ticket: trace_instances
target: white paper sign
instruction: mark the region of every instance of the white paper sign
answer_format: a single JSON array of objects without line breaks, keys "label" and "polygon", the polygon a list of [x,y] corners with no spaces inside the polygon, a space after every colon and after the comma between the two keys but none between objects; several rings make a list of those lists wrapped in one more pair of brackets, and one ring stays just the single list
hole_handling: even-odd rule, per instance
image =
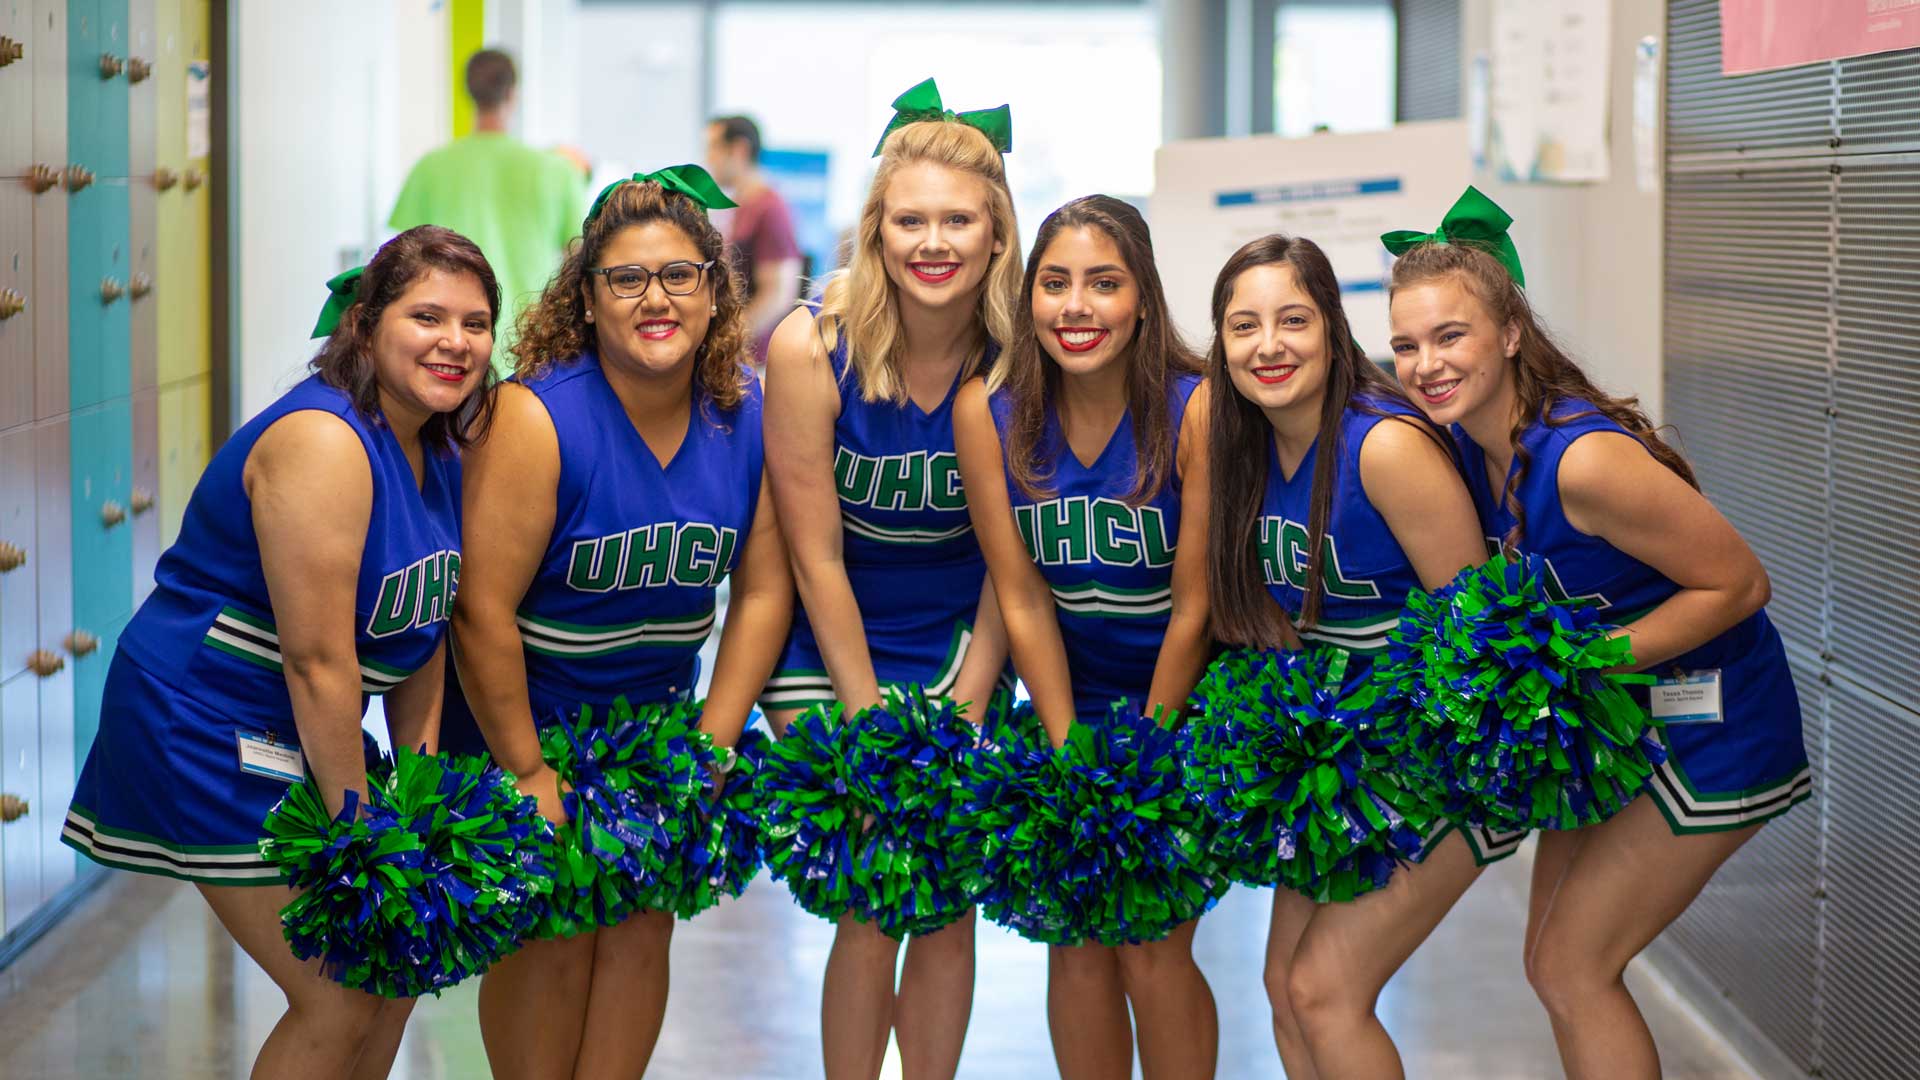
[{"label": "white paper sign", "polygon": [[211,124],[210,63],[205,60],[195,60],[188,63],[186,85],[186,154],[189,159],[208,157],[211,150]]},{"label": "white paper sign", "polygon": [[1399,124],[1390,130],[1347,134],[1320,134],[1294,139],[1271,136],[1181,141],[1164,145],[1156,152],[1154,192],[1149,207],[1156,257],[1176,322],[1191,344],[1203,349],[1211,339],[1210,292],[1218,271],[1232,253],[1247,242],[1277,232],[1310,238],[1325,251],[1340,282],[1345,307],[1355,338],[1375,358],[1387,357],[1388,321],[1384,282],[1392,259],[1378,237],[1395,229],[1432,229],[1470,181],[1466,126],[1459,120]]},{"label": "white paper sign", "polygon": [[1610,0],[1496,0],[1493,21],[1492,68],[1493,157],[1499,177],[1511,181],[1597,181],[1607,179],[1610,167],[1608,137]]}]

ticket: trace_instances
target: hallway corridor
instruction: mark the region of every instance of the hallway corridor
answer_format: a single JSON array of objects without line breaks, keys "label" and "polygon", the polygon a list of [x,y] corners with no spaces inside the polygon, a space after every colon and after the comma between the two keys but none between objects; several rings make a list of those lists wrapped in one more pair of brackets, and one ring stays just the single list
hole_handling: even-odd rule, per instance
[{"label": "hallway corridor", "polygon": [[[46,1080],[106,1080],[120,1077],[239,1078],[283,1006],[271,984],[233,945],[188,885],[116,873],[52,933],[0,974],[0,1077]],[[674,992],[651,1077],[667,1080],[780,1080],[817,1076],[819,979],[831,940],[829,925],[804,914],[763,877],[745,897],[677,930]],[[1560,1075],[1547,1023],[1520,975],[1519,936],[1526,863],[1516,858],[1490,870],[1389,988],[1380,1012],[1404,1052],[1409,1076],[1423,1080],[1536,1080]],[[997,929],[982,928],[976,1005],[960,1076],[969,1080],[1006,1080],[1053,1075],[1044,1018],[1044,950]],[[1220,1005],[1221,1075],[1229,1080],[1279,1076],[1259,974],[1269,904],[1267,894],[1237,888],[1203,923],[1195,943]],[[419,1005],[393,1074],[396,1080],[467,1080],[488,1075],[475,1020],[475,981]],[[1659,1039],[1668,1080],[1741,1080],[1754,1075],[1638,968],[1629,977]]]}]

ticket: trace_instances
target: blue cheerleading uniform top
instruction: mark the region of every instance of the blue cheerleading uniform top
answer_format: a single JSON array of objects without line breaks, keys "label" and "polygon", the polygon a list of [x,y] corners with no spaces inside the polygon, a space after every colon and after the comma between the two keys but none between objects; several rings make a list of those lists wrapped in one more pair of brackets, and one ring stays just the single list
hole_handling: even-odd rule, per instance
[{"label": "blue cheerleading uniform top", "polygon": [[[1810,788],[1797,696],[1780,637],[1763,608],[1690,652],[1648,670],[1656,675],[1717,671],[1721,673],[1723,722],[1669,726],[1661,735],[1671,755],[1647,783],[1677,833],[1732,828],[1777,815],[1808,796]],[[1592,433],[1632,434],[1584,400],[1556,400],[1548,411],[1549,422],[1533,421],[1522,432],[1518,443],[1530,457],[1515,496],[1526,517],[1518,550],[1544,559],[1548,589],[1558,598],[1590,599],[1609,623],[1629,624],[1681,590],[1675,582],[1599,537],[1580,532],[1566,518],[1557,485],[1561,460],[1571,443]],[[1482,449],[1457,425],[1452,430],[1480,518],[1493,551],[1516,524],[1513,510],[1495,497]],[[1517,453],[1508,476],[1520,461]]]},{"label": "blue cheerleading uniform top", "polygon": [[[1410,560],[1363,488],[1359,458],[1366,436],[1389,414],[1423,422],[1413,406],[1388,398],[1365,397],[1354,400],[1341,416],[1329,516],[1323,543],[1321,607],[1315,626],[1299,628],[1303,640],[1339,646],[1363,658],[1382,653],[1411,592],[1423,588]],[[1319,445],[1311,446],[1290,479],[1282,475],[1276,442],[1268,439],[1268,474],[1257,538],[1264,580],[1273,599],[1297,622],[1304,608],[1310,555],[1309,528],[1313,481]]]},{"label": "blue cheerleading uniform top", "polygon": [[[1136,484],[1139,470],[1131,411],[1124,414],[1093,464],[1083,465],[1070,448],[1056,412],[1049,409],[1035,456],[1052,466],[1049,497],[1037,499],[1023,491],[1007,469],[1007,488],[1015,519],[1028,550],[1053,593],[1079,720],[1103,721],[1116,700],[1124,698],[1143,709],[1172,611],[1172,571],[1180,524],[1181,494],[1177,468],[1146,503],[1134,507],[1125,500]],[[1177,445],[1188,401],[1202,379],[1196,374],[1180,374],[1167,394],[1171,437]],[[1013,410],[1013,399],[1004,388],[990,396],[990,410],[1004,447]]]},{"label": "blue cheerleading uniform top", "polygon": [[[842,531],[842,556],[848,580],[860,612],[877,680],[884,686],[918,685],[935,695],[950,692],[967,646],[987,571],[969,517],[954,445],[952,410],[960,377],[930,413],[913,402],[865,401],[842,335],[828,356],[841,401],[834,429],[834,471]],[[814,632],[803,610],[796,606],[789,642],[761,700],[766,708],[796,708],[833,701],[833,691]],[[991,367],[999,349],[989,340],[981,369]]]},{"label": "blue cheerleading uniform top", "polygon": [[[560,460],[553,529],[545,551],[517,611],[532,714],[538,726],[575,714],[582,703],[600,709],[621,696],[636,705],[687,696],[698,678],[698,654],[716,622],[716,588],[738,564],[757,507],[763,464],[760,387],[752,379],[740,404],[722,410],[696,388],[685,438],[664,467],[634,426],[592,351],[523,382],[553,419]],[[452,682],[442,733],[445,748],[465,752],[484,748],[472,713]]]},{"label": "blue cheerleading uniform top", "polygon": [[388,692],[430,659],[443,640],[458,581],[461,469],[457,457],[426,452],[424,476],[419,484],[398,441],[384,423],[358,413],[347,393],[311,376],[244,425],[215,454],[189,500],[178,539],[156,565],[154,590],[121,635],[119,650],[141,666],[207,704],[219,706],[279,734],[293,734],[292,704],[282,670],[279,642],[242,473],[254,445],[271,424],[294,411],[317,410],[341,417],[359,436],[372,469],[373,499],[355,594],[355,641],[365,694]]},{"label": "blue cheerleading uniform top", "polygon": [[371,470],[373,500],[355,589],[354,632],[363,692],[386,693],[431,659],[444,640],[459,573],[460,464],[457,457],[427,452],[419,481],[394,435],[379,418],[358,413],[347,394],[311,376],[243,426],[216,452],[190,498],[178,539],[157,563],[154,589],[124,630],[103,687],[98,733],[80,772],[61,840],[103,865],[218,885],[276,884],[283,876],[259,854],[264,819],[305,765],[264,773],[250,767],[244,747],[258,742],[296,748],[300,743],[243,473],[246,461],[263,432],[294,411],[316,410],[341,417],[359,437]]}]

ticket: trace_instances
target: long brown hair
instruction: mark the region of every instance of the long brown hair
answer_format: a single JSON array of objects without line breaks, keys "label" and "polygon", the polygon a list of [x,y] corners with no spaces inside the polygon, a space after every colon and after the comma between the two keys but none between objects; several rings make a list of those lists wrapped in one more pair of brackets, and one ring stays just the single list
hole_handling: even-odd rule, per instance
[{"label": "long brown hair", "polygon": [[[381,423],[377,368],[372,353],[375,334],[385,309],[421,277],[433,270],[474,276],[481,285],[490,308],[490,331],[497,331],[501,294],[493,270],[477,246],[459,233],[438,226],[421,225],[394,236],[378,250],[357,282],[356,296],[309,365],[325,383],[347,393],[361,416]],[[481,382],[453,412],[430,415],[418,434],[423,446],[439,453],[466,446],[483,437],[494,413],[494,380],[491,363],[482,364]]]},{"label": "long brown hair", "polygon": [[1043,254],[1054,238],[1068,228],[1095,228],[1112,239],[1125,266],[1139,284],[1141,318],[1124,358],[1129,413],[1138,465],[1135,485],[1125,500],[1136,507],[1154,498],[1174,471],[1176,449],[1168,397],[1177,376],[1200,371],[1200,359],[1181,339],[1171,317],[1154,258],[1148,225],[1135,207],[1107,195],[1090,195],[1069,202],[1049,215],[1040,227],[1026,266],[1021,300],[1015,311],[1013,340],[989,376],[989,386],[1006,386],[1012,402],[1005,459],[1020,490],[1036,500],[1050,497],[1054,464],[1039,455],[1049,409],[1057,402],[1061,380],[1060,367],[1040,344],[1030,305]]},{"label": "long brown hair", "polygon": [[[1389,292],[1447,277],[1462,284],[1485,307],[1497,328],[1516,324],[1521,332],[1513,366],[1517,404],[1515,420],[1510,435],[1516,460],[1500,499],[1515,515],[1515,525],[1502,540],[1503,547],[1516,550],[1524,534],[1525,511],[1513,497],[1531,465],[1531,455],[1520,440],[1525,429],[1533,422],[1553,426],[1600,413],[1615,422],[1641,442],[1655,458],[1697,490],[1699,485],[1691,466],[1680,453],[1662,439],[1635,396],[1617,397],[1602,392],[1539,320],[1521,288],[1501,264],[1484,250],[1465,244],[1423,243],[1400,255],[1391,272]],[[1576,400],[1590,403],[1593,408],[1575,412],[1553,412],[1558,405]]]},{"label": "long brown hair", "polygon": [[513,350],[516,377],[528,381],[559,363],[571,362],[597,343],[594,326],[586,321],[586,273],[594,268],[608,243],[626,228],[662,222],[679,229],[713,265],[708,272],[717,310],[696,353],[695,389],[719,409],[732,409],[741,402],[751,377],[743,289],[735,282],[722,237],[701,208],[685,195],[666,191],[656,182],[621,182],[585,225],[581,243],[569,254],[536,303],[520,313]]},{"label": "long brown hair", "polygon": [[[1351,407],[1379,415],[1394,415],[1368,399],[1408,402],[1403,393],[1360,349],[1352,335],[1334,272],[1323,250],[1306,238],[1275,234],[1249,242],[1233,254],[1220,271],[1213,288],[1211,310],[1214,333],[1205,368],[1213,387],[1210,412],[1210,548],[1208,556],[1209,596],[1216,637],[1239,645],[1274,646],[1286,641],[1282,612],[1267,592],[1257,546],[1274,431],[1259,407],[1236,390],[1227,369],[1223,335],[1224,318],[1236,281],[1246,270],[1263,265],[1286,265],[1323,315],[1329,368],[1321,409],[1310,498],[1307,583],[1299,625],[1307,628],[1318,622],[1323,602],[1324,540],[1329,522],[1337,467],[1343,454],[1341,416]],[[1405,416],[1433,438],[1442,441],[1431,425]]]}]

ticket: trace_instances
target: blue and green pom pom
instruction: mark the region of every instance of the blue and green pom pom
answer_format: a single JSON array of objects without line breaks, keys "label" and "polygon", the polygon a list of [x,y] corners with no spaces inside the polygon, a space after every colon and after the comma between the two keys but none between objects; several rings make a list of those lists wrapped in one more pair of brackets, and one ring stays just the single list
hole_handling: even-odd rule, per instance
[{"label": "blue and green pom pom", "polygon": [[1381,696],[1366,665],[1338,648],[1315,646],[1303,650],[1231,652],[1215,661],[1192,694],[1197,710],[1180,734],[1188,787],[1205,806],[1213,823],[1209,850],[1226,876],[1245,885],[1286,887],[1318,901],[1346,901],[1386,885],[1398,863],[1418,858],[1433,817],[1424,793],[1410,786],[1397,768],[1407,717]]},{"label": "blue and green pom pom", "polygon": [[411,997],[438,992],[484,970],[516,947],[551,880],[551,869],[537,856],[539,827],[531,800],[520,797],[503,773],[475,760],[423,755],[402,747],[395,758],[373,761],[366,805],[351,791],[339,817],[329,816],[312,782],[295,785],[265,819],[262,857],[282,870],[299,895],[282,910],[283,930],[296,957],[321,958],[327,975],[343,984],[385,997]]},{"label": "blue and green pom pom", "polygon": [[682,866],[681,849],[694,824],[713,760],[710,737],[696,729],[700,707],[683,701],[635,706],[616,699],[604,720],[596,720],[590,707],[583,707],[576,718],[549,726],[542,737],[542,757],[570,789],[561,798],[569,820],[555,830],[553,840],[554,887],[532,932],[536,938],[566,937],[617,924],[656,900]]},{"label": "blue and green pom pom", "polygon": [[1053,751],[1028,703],[1020,703],[1010,714],[992,721],[965,772],[966,797],[955,821],[955,850],[974,854],[966,873],[985,915],[1033,940],[1055,943],[1134,944],[1159,940],[1212,907],[1230,885],[1209,858],[1204,807],[1186,791],[1175,734],[1126,703],[1117,703],[1102,721],[1074,723],[1063,747]]},{"label": "blue and green pom pom", "polygon": [[1605,820],[1635,798],[1665,753],[1650,735],[1650,719],[1626,687],[1651,681],[1648,676],[1616,673],[1633,665],[1630,642],[1601,621],[1596,603],[1585,599],[1556,599],[1548,588],[1549,572],[1539,557],[1498,555],[1481,567],[1467,569],[1436,593],[1413,592],[1380,671],[1386,689],[1415,713],[1407,764],[1428,774],[1448,817],[1505,829],[1571,829]]},{"label": "blue and green pom pom", "polygon": [[771,741],[763,731],[748,729],[732,749],[731,761],[717,798],[710,784],[683,843],[673,888],[664,892],[655,906],[688,920],[718,904],[723,899],[741,896],[765,861],[758,812],[758,782]]},{"label": "blue and green pom pom", "polygon": [[849,719],[838,705],[811,709],[796,718],[765,759],[758,786],[767,865],[772,876],[786,883],[796,902],[806,911],[833,921],[849,913],[897,938],[936,931],[963,915],[971,903],[951,863],[948,826],[958,761],[974,744],[974,730],[947,701],[918,691],[889,690],[881,703]]}]

